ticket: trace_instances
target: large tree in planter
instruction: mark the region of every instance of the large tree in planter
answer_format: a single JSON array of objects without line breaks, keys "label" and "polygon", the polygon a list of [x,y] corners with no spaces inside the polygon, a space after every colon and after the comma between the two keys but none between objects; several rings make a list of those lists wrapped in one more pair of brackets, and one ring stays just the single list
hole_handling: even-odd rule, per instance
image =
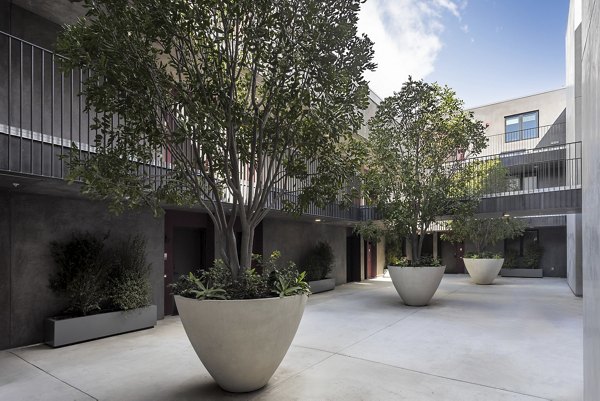
[{"label": "large tree in planter", "polygon": [[[86,192],[110,201],[117,211],[129,206],[149,205],[157,210],[165,203],[204,207],[212,220],[221,245],[220,255],[231,268],[234,278],[250,265],[254,231],[273,205],[280,205],[288,211],[299,212],[312,202],[322,206],[334,200],[343,185],[359,166],[361,151],[351,136],[362,124],[361,110],[367,106],[367,88],[362,72],[372,69],[372,42],[365,36],[357,36],[356,24],[361,0],[93,0],[89,0],[87,19],[66,28],[59,41],[58,50],[67,57],[66,68],[81,68],[91,71],[83,91],[87,108],[99,113],[94,122],[97,132],[94,154],[81,158],[77,152],[71,154],[72,177],[83,180]],[[153,163],[157,155],[164,155],[163,162],[169,166],[166,176],[159,179],[151,174],[154,169],[141,167]],[[241,227],[240,255],[236,239],[235,224]]]},{"label": "large tree in planter", "polygon": [[464,184],[480,174],[481,168],[474,168],[477,164],[466,162],[465,158],[476,156],[487,144],[483,124],[473,118],[472,113],[462,111],[463,104],[451,89],[432,83],[416,81],[409,77],[401,90],[383,101],[374,117],[370,120],[369,157],[364,176],[364,183],[367,196],[379,208],[388,229],[407,239],[411,249],[413,264],[419,264],[424,237],[433,222],[441,216],[470,213],[478,201],[478,190]]}]

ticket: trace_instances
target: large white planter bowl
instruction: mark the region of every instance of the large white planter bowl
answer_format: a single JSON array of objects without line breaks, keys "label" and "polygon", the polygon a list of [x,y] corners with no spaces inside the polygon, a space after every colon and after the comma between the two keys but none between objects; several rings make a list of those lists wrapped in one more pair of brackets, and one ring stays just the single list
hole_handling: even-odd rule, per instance
[{"label": "large white planter bowl", "polygon": [[504,259],[485,259],[463,258],[466,268],[474,283],[484,285],[491,284],[498,275],[504,262]]},{"label": "large white planter bowl", "polygon": [[305,294],[280,298],[268,298],[248,300],[198,300],[175,296],[177,308],[187,335],[198,356],[208,371],[222,389],[232,392],[247,392],[256,390],[265,386],[283,359],[297,331],[308,298]]},{"label": "large white planter bowl", "polygon": [[429,303],[439,286],[445,270],[445,266],[423,267],[417,267],[409,266],[405,267],[395,266],[388,266],[389,274],[396,289],[405,304],[411,306],[424,306]]}]

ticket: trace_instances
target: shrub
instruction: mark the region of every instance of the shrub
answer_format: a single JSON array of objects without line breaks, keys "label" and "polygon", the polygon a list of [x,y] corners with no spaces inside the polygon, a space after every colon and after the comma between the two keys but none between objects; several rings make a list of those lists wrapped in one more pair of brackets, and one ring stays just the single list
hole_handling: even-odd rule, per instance
[{"label": "shrub", "polygon": [[333,251],[330,245],[325,242],[319,242],[309,253],[306,258],[304,263],[307,281],[315,281],[324,279],[329,275],[332,270],[334,259]]},{"label": "shrub", "polygon": [[151,287],[148,276],[150,269],[150,265],[146,259],[146,240],[141,236],[134,236],[123,242],[116,247],[112,253],[112,267],[107,284],[107,294],[110,305],[113,309],[124,310],[135,309],[149,305]]},{"label": "shrub", "polygon": [[56,293],[68,299],[68,312],[78,315],[86,315],[93,311],[98,310],[106,298],[105,287],[110,265],[108,261],[104,246],[105,237],[99,238],[89,233],[73,233],[70,240],[63,242],[51,242],[51,253],[57,268],[56,273],[50,277],[50,288]]},{"label": "shrub", "polygon": [[194,273],[190,273],[186,276],[181,276],[175,284],[171,285],[173,294],[196,299],[253,299],[279,296],[279,297],[311,293],[305,278],[305,272],[299,273],[294,263],[290,262],[286,265],[281,266],[278,261],[281,254],[276,250],[266,259],[254,254],[254,259],[259,263],[261,273],[254,269],[248,269],[240,273],[239,277],[233,281],[230,269],[220,260],[216,260],[213,266],[206,271]]}]

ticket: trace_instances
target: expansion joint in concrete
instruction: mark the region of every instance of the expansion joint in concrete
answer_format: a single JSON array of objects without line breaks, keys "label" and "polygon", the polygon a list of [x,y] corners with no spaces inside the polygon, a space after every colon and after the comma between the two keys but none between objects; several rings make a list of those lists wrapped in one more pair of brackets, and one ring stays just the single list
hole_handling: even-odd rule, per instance
[{"label": "expansion joint in concrete", "polygon": [[91,399],[96,401],[100,401],[97,398],[82,390],[63,380],[44,369],[25,359],[19,355],[14,352],[9,350],[10,351],[6,351],[11,354],[37,369],[46,374],[66,385],[85,395]]}]

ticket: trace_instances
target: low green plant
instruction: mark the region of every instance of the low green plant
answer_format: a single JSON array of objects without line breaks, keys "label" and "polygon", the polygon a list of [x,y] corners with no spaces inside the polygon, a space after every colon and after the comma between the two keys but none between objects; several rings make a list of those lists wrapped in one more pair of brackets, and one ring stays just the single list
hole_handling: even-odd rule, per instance
[{"label": "low green plant", "polygon": [[331,246],[325,242],[319,242],[309,253],[305,260],[303,269],[306,273],[306,277],[307,281],[315,281],[324,279],[331,273],[335,257]]},{"label": "low green plant", "polygon": [[50,288],[57,294],[66,298],[68,305],[65,313],[77,316],[103,311],[136,309],[149,305],[151,290],[149,279],[150,264],[146,261],[146,240],[141,236],[133,236],[111,249],[105,245],[108,235],[99,236],[88,233],[74,232],[69,240],[62,242],[55,241],[50,244],[51,253],[57,267],[56,272],[50,277]]},{"label": "low green plant", "polygon": [[254,259],[258,265],[258,269],[246,269],[236,280],[232,279],[231,271],[222,260],[216,260],[213,266],[207,270],[195,274],[191,273],[180,277],[176,283],[171,285],[173,294],[196,299],[252,299],[265,298],[277,296],[281,297],[302,294],[310,294],[309,286],[306,281],[305,272],[299,272],[293,262],[283,265],[279,262],[281,255],[279,251],[275,251],[268,257],[264,258],[259,255],[254,255]]},{"label": "low green plant", "polygon": [[396,257],[395,255],[391,255],[390,257],[389,255],[388,265],[405,267],[410,265],[410,261],[405,257]]},{"label": "low green plant", "polygon": [[421,258],[414,261],[411,261],[410,266],[421,267],[434,267],[441,266],[441,261],[439,258],[435,258],[431,256],[426,255],[422,255]]},{"label": "low green plant", "polygon": [[203,275],[198,276],[191,272],[187,275],[183,275],[179,277],[177,282],[171,286],[174,293],[175,293],[184,297],[199,299],[226,299],[226,291],[222,288],[211,286],[206,277]]},{"label": "low green plant", "polygon": [[466,253],[464,257],[466,258],[479,259],[502,259],[502,254],[495,252],[484,251],[479,253],[475,252],[470,252]]},{"label": "low green plant", "polygon": [[511,269],[514,268],[518,268],[519,266],[519,257],[518,252],[517,252],[513,250],[508,250],[505,252],[504,259],[503,268]]},{"label": "low green plant", "polygon": [[524,254],[522,258],[522,264],[524,268],[536,269],[539,268],[539,264],[544,250],[542,246],[536,241],[534,241],[527,245],[524,250]]},{"label": "low green plant", "polygon": [[105,249],[106,235],[102,238],[86,232],[75,232],[68,241],[61,242],[55,241],[50,244],[51,253],[57,269],[50,279],[50,288],[57,294],[66,298],[68,303],[67,312],[76,315],[86,315],[91,312],[99,310],[106,299],[106,281],[110,270],[110,266]]},{"label": "low green plant", "polygon": [[129,310],[144,307],[150,304],[151,285],[149,279],[150,265],[147,261],[146,256],[146,241],[142,235],[133,236],[118,245],[113,251],[111,256],[112,266],[108,279],[107,288],[107,296],[111,308],[119,310]]}]

